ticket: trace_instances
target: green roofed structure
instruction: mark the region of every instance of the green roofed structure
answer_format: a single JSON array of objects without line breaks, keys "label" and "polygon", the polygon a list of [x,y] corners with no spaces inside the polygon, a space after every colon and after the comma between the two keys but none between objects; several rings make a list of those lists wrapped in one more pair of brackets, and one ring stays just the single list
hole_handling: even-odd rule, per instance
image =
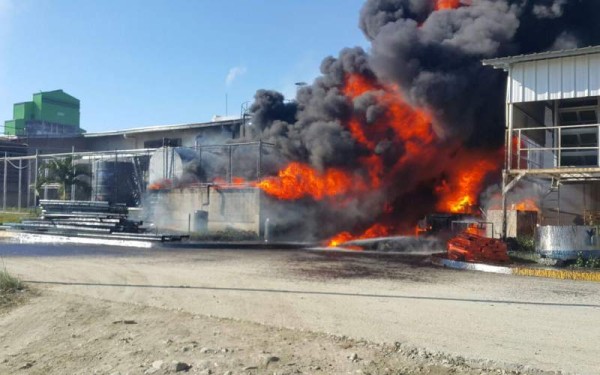
[{"label": "green roofed structure", "polygon": [[56,90],[52,91],[42,92],[33,95],[33,101],[14,104],[13,115],[13,119],[5,122],[4,135],[31,137],[40,136],[48,136],[73,135],[82,133],[80,126],[80,101],[76,98],[66,93],[62,90]]}]

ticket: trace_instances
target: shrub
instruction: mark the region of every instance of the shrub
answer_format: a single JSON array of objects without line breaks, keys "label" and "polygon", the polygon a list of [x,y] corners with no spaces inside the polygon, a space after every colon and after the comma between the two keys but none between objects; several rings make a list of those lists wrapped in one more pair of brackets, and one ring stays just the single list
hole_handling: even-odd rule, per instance
[{"label": "shrub", "polygon": [[13,293],[24,289],[24,284],[17,278],[11,275],[5,270],[0,270],[0,293]]}]

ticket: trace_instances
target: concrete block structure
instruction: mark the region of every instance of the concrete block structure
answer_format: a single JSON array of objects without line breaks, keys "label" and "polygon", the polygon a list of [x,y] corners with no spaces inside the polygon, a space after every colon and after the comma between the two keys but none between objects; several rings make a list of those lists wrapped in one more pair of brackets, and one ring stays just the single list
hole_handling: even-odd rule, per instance
[{"label": "concrete block structure", "polygon": [[253,232],[257,234],[261,234],[262,212],[262,194],[259,189],[251,187],[240,187],[205,185],[150,192],[148,199],[152,201],[145,206],[151,207],[147,219],[151,220],[159,229],[172,230],[181,232],[190,231],[194,232],[221,231],[229,228]]}]

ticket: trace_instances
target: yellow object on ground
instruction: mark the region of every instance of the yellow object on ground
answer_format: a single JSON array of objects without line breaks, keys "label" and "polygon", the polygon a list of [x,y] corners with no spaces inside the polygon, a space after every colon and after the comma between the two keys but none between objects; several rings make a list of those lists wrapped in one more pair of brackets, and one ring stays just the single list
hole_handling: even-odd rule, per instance
[{"label": "yellow object on ground", "polygon": [[569,280],[576,280],[587,281],[600,282],[600,272],[589,271],[569,270],[536,269],[530,268],[513,268],[513,274],[517,275],[528,276],[542,277],[558,279]]}]

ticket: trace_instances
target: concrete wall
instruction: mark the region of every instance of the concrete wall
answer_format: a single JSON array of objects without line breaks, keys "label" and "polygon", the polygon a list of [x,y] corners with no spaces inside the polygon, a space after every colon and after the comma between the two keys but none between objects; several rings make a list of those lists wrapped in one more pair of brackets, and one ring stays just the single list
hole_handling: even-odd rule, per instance
[{"label": "concrete wall", "polygon": [[[187,232],[189,227],[192,231],[220,231],[229,228],[252,231],[260,235],[261,223],[261,193],[259,189],[253,188],[222,188],[204,186],[200,187],[193,187],[152,192],[145,206],[152,211],[151,218],[159,229]],[[197,211],[204,211],[207,216],[206,223],[200,215],[196,215]]]}]

